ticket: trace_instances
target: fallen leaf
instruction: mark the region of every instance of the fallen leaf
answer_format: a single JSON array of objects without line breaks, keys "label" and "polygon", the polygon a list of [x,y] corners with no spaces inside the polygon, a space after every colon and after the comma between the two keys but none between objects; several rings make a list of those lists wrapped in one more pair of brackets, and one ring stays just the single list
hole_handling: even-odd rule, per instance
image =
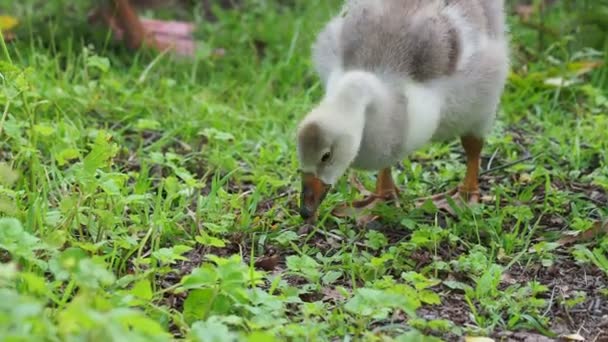
[{"label": "fallen leaf", "polygon": [[549,78],[544,81],[544,84],[547,85],[560,88],[564,87],[568,87],[577,83],[579,83],[575,80],[567,80],[562,77],[552,77],[554,78]]},{"label": "fallen leaf", "polygon": [[585,341],[584,337],[578,334],[571,334],[567,335],[560,335],[559,338],[560,339],[568,341]]},{"label": "fallen leaf", "polygon": [[278,254],[273,254],[275,255],[266,256],[258,258],[254,263],[254,267],[260,268],[266,271],[271,271],[275,269],[278,264],[280,259]]},{"label": "fallen leaf", "polygon": [[506,332],[502,332],[497,335],[503,340],[523,342],[551,342],[555,341],[555,340],[546,336],[528,332]]},{"label": "fallen leaf", "polygon": [[321,291],[323,295],[322,301],[323,299],[324,303],[325,301],[329,301],[337,303],[345,300],[344,296],[341,292],[334,288],[325,288]]},{"label": "fallen leaf", "polygon": [[494,342],[494,339],[493,339],[486,337],[471,337],[467,336],[466,338],[465,336],[465,342]]},{"label": "fallen leaf", "polygon": [[529,184],[532,180],[531,175],[527,173],[522,173],[519,177],[519,182],[523,184]]},{"label": "fallen leaf", "polygon": [[315,228],[313,224],[309,222],[307,222],[307,223],[300,227],[297,233],[299,235],[306,235],[312,232],[314,229]]},{"label": "fallen leaf", "polygon": [[512,277],[509,273],[503,273],[501,277],[501,283],[506,283],[504,284],[512,285],[518,283],[518,281]]},{"label": "fallen leaf", "polygon": [[300,299],[305,302],[310,303],[321,300],[323,298],[323,294],[319,292],[316,292],[312,291],[314,292],[310,292],[300,293],[299,295]]},{"label": "fallen leaf", "polygon": [[356,189],[357,189],[362,196],[372,196],[373,194],[372,192],[366,189],[366,188],[360,180],[353,174],[351,174],[349,178],[349,183]]},{"label": "fallen leaf", "polygon": [[492,203],[496,202],[496,196],[492,195],[482,195],[481,198],[481,202],[484,203]]},{"label": "fallen leaf", "polygon": [[589,60],[585,61],[578,61],[568,64],[568,68],[576,73],[577,76],[579,76],[587,73],[602,66],[603,66],[604,62],[600,60]]},{"label": "fallen leaf", "polygon": [[608,234],[608,220],[602,221],[604,222],[599,221],[595,222],[593,226],[589,229],[581,232],[570,232],[565,234],[569,234],[568,235],[558,240],[557,243],[563,246],[571,244],[577,242],[584,242],[592,240],[595,238],[604,234]]}]

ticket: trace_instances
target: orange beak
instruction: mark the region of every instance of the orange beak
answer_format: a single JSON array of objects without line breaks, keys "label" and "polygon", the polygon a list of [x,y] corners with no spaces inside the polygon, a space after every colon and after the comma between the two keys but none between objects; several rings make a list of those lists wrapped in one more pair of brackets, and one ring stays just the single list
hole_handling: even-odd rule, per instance
[{"label": "orange beak", "polygon": [[308,220],[315,217],[318,207],[325,197],[330,187],[330,186],[324,183],[317,177],[309,173],[302,173],[302,187],[300,201],[300,215],[306,220]]}]

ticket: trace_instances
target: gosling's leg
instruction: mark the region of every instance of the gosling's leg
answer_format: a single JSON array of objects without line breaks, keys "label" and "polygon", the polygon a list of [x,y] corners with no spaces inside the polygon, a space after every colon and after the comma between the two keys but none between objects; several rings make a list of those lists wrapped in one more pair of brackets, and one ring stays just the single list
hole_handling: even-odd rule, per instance
[{"label": "gosling's leg", "polygon": [[451,197],[456,204],[464,202],[470,204],[480,203],[480,194],[478,181],[479,173],[481,151],[483,146],[483,139],[468,135],[461,137],[461,142],[465,152],[466,158],[466,171],[464,179],[462,183],[458,188],[447,191],[447,192],[428,197],[422,198],[417,201],[417,206],[419,206],[429,199],[433,201],[436,207],[439,209],[445,210],[453,214],[453,209],[448,203],[447,198]]}]

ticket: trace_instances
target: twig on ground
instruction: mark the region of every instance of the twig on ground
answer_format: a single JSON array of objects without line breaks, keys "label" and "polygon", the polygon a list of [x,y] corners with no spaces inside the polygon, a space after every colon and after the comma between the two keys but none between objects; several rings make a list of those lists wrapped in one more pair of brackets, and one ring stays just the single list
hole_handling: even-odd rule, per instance
[{"label": "twig on ground", "polygon": [[[322,230],[318,229],[320,230],[317,230],[317,233],[319,233],[326,236],[326,237],[330,237],[339,241],[343,241],[346,239],[345,238],[337,234]],[[367,248],[369,247],[365,244],[360,242],[355,241],[351,242],[360,247]]]},{"label": "twig on ground", "polygon": [[545,317],[546,317],[551,310],[552,307],[554,302],[554,297],[556,290],[556,286],[554,286],[552,290],[551,295],[549,302],[549,304],[546,309],[542,316]]},{"label": "twig on ground", "polygon": [[491,166],[497,154],[499,149],[495,149],[494,152],[490,158],[486,167],[486,170],[490,170],[491,168]]},{"label": "twig on ground", "polygon": [[536,158],[542,154],[542,152],[541,152],[534,155],[530,155],[526,157],[520,159],[513,162],[498,166],[494,168],[486,170],[480,172],[480,175],[488,174],[491,173],[505,169],[510,167],[524,162]]}]

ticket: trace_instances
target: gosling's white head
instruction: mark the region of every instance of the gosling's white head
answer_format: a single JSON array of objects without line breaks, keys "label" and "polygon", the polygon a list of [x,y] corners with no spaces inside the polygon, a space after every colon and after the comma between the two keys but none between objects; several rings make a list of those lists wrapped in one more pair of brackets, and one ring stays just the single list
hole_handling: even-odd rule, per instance
[{"label": "gosling's white head", "polygon": [[301,122],[298,128],[297,139],[297,148],[302,178],[301,207],[300,213],[305,219],[313,216],[317,208],[331,187],[346,171],[358,154],[364,130],[366,113],[377,96],[376,92],[382,88],[377,78],[370,73],[354,71],[340,76],[331,87],[331,91],[327,93],[325,97]]}]

